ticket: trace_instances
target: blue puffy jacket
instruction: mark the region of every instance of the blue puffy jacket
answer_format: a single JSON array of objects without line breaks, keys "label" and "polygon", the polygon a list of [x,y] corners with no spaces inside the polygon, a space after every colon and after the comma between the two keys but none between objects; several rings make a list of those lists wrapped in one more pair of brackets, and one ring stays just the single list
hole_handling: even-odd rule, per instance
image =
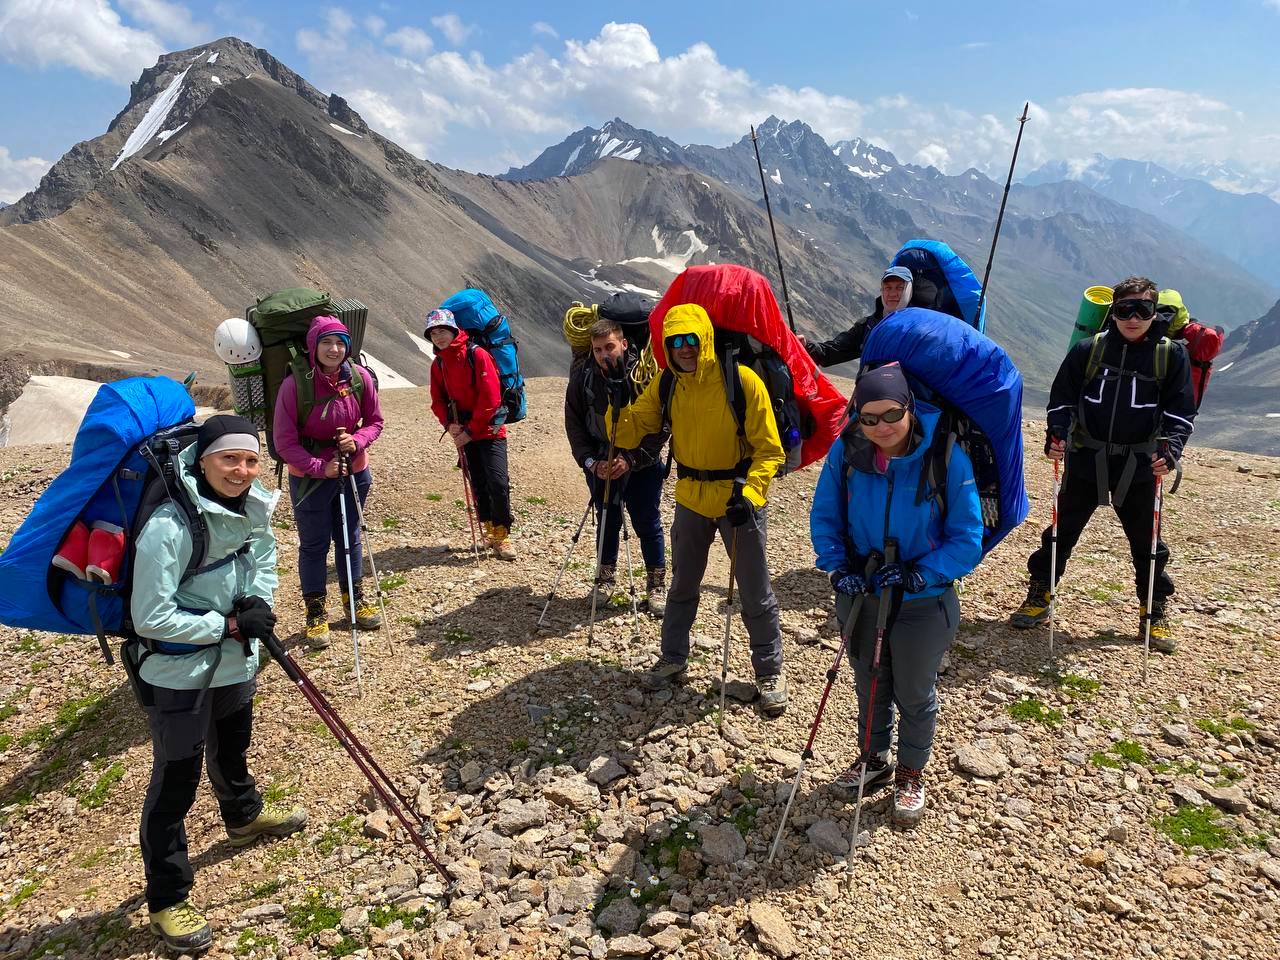
[{"label": "blue puffy jacket", "polygon": [[[964,451],[954,447],[947,472],[946,517],[940,517],[936,498],[928,497],[923,504],[915,503],[923,460],[939,418],[938,409],[917,400],[912,450],[907,455],[890,459],[885,474],[875,470],[874,445],[857,430],[846,430],[830,451],[815,492],[810,522],[818,569],[828,572],[855,567],[850,551],[863,557],[883,552],[886,538],[897,539],[900,561],[914,563],[926,579],[924,591],[903,595],[906,600],[940,595],[955,580],[969,574],[982,558],[983,521],[971,463]],[[845,448],[852,441],[852,466],[846,483]]]}]

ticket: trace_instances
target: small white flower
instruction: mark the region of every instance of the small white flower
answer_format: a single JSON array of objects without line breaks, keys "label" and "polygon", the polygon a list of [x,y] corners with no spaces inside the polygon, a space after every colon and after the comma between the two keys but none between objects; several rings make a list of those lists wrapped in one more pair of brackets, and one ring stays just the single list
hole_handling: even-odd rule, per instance
[{"label": "small white flower", "polygon": [[686,838],[691,840],[694,839],[694,833],[690,832],[686,832],[685,835]]},{"label": "small white flower", "polygon": [[640,888],[636,887],[632,887],[629,893],[631,898],[639,898],[641,894]]},{"label": "small white flower", "polygon": [[660,882],[658,876],[650,876],[648,882],[650,886],[657,886]]}]

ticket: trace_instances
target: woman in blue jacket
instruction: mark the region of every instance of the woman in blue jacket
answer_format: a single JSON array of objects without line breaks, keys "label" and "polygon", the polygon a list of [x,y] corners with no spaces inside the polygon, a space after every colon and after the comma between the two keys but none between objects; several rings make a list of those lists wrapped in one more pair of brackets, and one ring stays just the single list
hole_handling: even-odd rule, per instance
[{"label": "woman in blue jacket", "polygon": [[[982,517],[971,462],[959,447],[952,450],[942,497],[917,498],[923,462],[939,418],[939,410],[914,398],[902,369],[894,363],[862,374],[855,388],[856,415],[831,449],[816,489],[810,521],[818,567],[829,574],[837,595],[837,616],[845,623],[857,596],[865,595],[849,642],[859,704],[859,739],[864,749],[853,766],[838,778],[838,785],[856,791],[860,777],[868,791],[895,780],[894,821],[914,825],[923,814],[925,803],[924,770],[932,749],[937,716],[936,675],[943,656],[956,636],[960,609],[953,582],[969,573],[981,559]],[[891,603],[874,703],[867,715],[879,604]],[[890,758],[895,706],[898,719],[897,761]],[[886,547],[892,543],[896,557],[885,561]]]}]

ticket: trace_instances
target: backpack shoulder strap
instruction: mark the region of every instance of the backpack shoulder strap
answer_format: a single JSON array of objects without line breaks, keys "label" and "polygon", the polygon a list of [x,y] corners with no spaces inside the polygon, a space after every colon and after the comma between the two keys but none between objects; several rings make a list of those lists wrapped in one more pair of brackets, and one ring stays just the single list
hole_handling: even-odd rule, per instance
[{"label": "backpack shoulder strap", "polygon": [[669,432],[671,428],[671,403],[674,392],[675,382],[674,373],[668,368],[661,371],[658,387],[661,413],[661,424],[663,432]]},{"label": "backpack shoulder strap", "polygon": [[1105,333],[1097,333],[1092,336],[1090,349],[1085,371],[1085,384],[1091,382],[1097,374],[1102,365],[1102,356],[1105,344],[1104,339]]},{"label": "backpack shoulder strap", "polygon": [[1169,366],[1169,356],[1172,346],[1169,337],[1162,337],[1158,342],[1155,349],[1154,365],[1155,369],[1155,378],[1159,384],[1163,385],[1168,374]]},{"label": "backpack shoulder strap", "polygon": [[733,413],[737,428],[737,434],[740,439],[745,439],[746,400],[743,388],[741,372],[742,365],[734,362],[729,365],[732,369],[725,372],[726,388],[731,409]]}]

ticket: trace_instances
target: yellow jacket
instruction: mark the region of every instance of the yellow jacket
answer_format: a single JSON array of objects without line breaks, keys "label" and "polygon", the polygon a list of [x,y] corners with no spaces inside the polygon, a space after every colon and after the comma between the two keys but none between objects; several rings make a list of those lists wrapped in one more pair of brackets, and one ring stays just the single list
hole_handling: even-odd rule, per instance
[{"label": "yellow jacket", "polygon": [[[670,405],[672,453],[678,464],[700,470],[732,470],[745,456],[751,460],[743,495],[757,508],[766,505],[769,483],[785,460],[768,392],[758,375],[747,366],[738,365],[746,406],[744,430],[745,450],[739,441],[735,417],[726,392],[724,378],[715,354],[713,328],[705,309],[692,303],[671,307],[663,321],[663,339],[692,332],[699,337],[700,349],[696,370],[686,374],[669,365],[676,378]],[[623,408],[618,419],[616,442],[621,449],[636,448],[647,435],[658,433],[662,427],[660,377],[655,377],[633,403]],[[733,487],[732,480],[703,481],[685,477],[678,480],[674,492],[678,503],[712,520],[723,516]],[[611,409],[606,422],[613,422]]]}]

